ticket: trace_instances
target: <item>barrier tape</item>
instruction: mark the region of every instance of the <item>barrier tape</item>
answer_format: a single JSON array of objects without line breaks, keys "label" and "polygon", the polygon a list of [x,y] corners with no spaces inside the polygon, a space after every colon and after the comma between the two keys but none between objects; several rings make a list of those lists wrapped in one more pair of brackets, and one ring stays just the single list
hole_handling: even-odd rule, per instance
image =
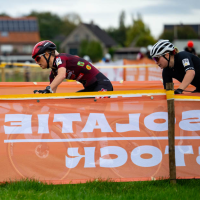
[{"label": "barrier tape", "polygon": [[128,97],[132,97],[140,95],[149,95],[147,96],[156,95],[165,95],[166,93],[167,92],[163,89],[161,90],[140,90],[116,91],[98,92],[89,92],[71,93],[57,93],[39,94],[24,94],[18,95],[20,94],[14,95],[0,95],[0,100],[18,100],[37,99],[58,99],[69,98],[73,98],[84,97],[82,98],[91,97],[100,97],[109,96],[115,98],[119,96]]},{"label": "barrier tape", "polygon": [[[100,69],[103,68],[139,68],[144,67],[142,68],[155,67],[159,67],[156,65],[150,64],[148,65],[130,65],[114,66],[96,66],[96,68]],[[0,66],[2,68],[3,68],[7,65],[12,65],[22,67],[22,66],[37,67],[39,68],[40,66],[38,64],[24,63],[10,63],[2,62]],[[95,66],[95,64],[93,65]]]},{"label": "barrier tape", "polygon": [[171,100],[174,99],[174,90],[168,90],[170,91],[166,91],[167,100]]}]

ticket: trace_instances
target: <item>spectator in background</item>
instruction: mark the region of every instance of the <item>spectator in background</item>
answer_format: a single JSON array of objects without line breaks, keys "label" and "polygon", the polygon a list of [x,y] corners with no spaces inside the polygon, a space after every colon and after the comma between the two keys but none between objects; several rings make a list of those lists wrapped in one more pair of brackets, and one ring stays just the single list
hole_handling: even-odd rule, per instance
[{"label": "spectator in background", "polygon": [[[24,78],[25,82],[29,82],[30,80],[30,70],[29,66],[24,65],[23,67],[24,69]],[[30,62],[28,61],[24,62],[27,64],[30,64]]]},{"label": "spectator in background", "polygon": [[136,59],[139,60],[145,57],[146,57],[147,51],[148,50],[144,47],[142,47],[141,46],[140,51],[137,55]]},{"label": "spectator in background", "polygon": [[188,41],[187,46],[187,48],[186,46],[184,50],[197,56],[196,52],[194,48],[194,44],[193,41]]},{"label": "spectator in background", "polygon": [[89,62],[92,62],[89,56],[87,55],[86,55],[82,58],[85,60]]},{"label": "spectator in background", "polygon": [[148,45],[147,48],[147,56],[149,59],[153,59],[152,58],[150,55],[150,51],[151,51],[153,46],[152,45]]},{"label": "spectator in background", "polygon": [[107,55],[106,53],[103,59],[103,61],[107,63],[111,61],[111,56],[108,52]]}]

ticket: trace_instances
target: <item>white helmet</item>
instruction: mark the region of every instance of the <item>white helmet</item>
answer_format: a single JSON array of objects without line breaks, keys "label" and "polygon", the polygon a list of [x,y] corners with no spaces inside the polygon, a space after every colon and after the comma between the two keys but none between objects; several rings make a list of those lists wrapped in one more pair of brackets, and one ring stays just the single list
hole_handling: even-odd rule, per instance
[{"label": "white helmet", "polygon": [[148,51],[150,52],[152,50],[153,46],[152,45],[148,45],[147,48]]},{"label": "white helmet", "polygon": [[91,61],[89,56],[87,55],[86,55],[82,58],[89,62]]},{"label": "white helmet", "polygon": [[173,44],[168,41],[170,40],[159,40],[152,48],[150,54],[151,57],[158,57],[164,55],[165,53],[170,52],[174,50],[174,46]]},{"label": "white helmet", "polygon": [[141,47],[140,49],[140,53],[146,54],[147,53],[147,49],[145,47]]},{"label": "white helmet", "polygon": [[105,53],[105,58],[106,60],[110,60],[111,58],[111,56],[108,52],[106,55]]}]

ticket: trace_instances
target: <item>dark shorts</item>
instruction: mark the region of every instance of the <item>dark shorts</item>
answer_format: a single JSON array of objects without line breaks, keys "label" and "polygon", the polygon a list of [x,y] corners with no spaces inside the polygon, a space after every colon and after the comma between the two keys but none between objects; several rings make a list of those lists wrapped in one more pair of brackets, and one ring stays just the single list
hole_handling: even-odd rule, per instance
[{"label": "dark shorts", "polygon": [[85,92],[100,91],[113,91],[113,87],[111,82],[108,80],[100,80],[102,81],[98,81],[91,85],[87,87],[86,88],[79,91],[77,92]]},{"label": "dark shorts", "polygon": [[110,81],[107,77],[100,73],[100,74],[97,75],[96,78],[97,76],[97,81],[95,82],[91,85],[90,85],[79,91],[77,92],[85,92],[100,91],[113,91],[113,87],[111,82]]}]

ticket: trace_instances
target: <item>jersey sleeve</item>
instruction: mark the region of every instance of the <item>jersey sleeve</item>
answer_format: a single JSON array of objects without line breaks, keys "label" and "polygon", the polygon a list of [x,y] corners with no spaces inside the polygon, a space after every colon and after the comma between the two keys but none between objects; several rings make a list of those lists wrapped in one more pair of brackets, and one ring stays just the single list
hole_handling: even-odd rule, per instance
[{"label": "jersey sleeve", "polygon": [[187,54],[183,53],[181,57],[181,61],[184,68],[185,72],[188,70],[195,70],[193,62],[190,56],[187,56]]},{"label": "jersey sleeve", "polygon": [[166,88],[166,83],[169,83],[173,81],[172,78],[172,74],[171,76],[170,69],[168,68],[164,68],[162,73],[163,81],[163,85],[165,90]]},{"label": "jersey sleeve", "polygon": [[60,56],[56,57],[55,63],[57,67],[57,68],[64,67],[66,68],[66,63],[64,59]]}]

